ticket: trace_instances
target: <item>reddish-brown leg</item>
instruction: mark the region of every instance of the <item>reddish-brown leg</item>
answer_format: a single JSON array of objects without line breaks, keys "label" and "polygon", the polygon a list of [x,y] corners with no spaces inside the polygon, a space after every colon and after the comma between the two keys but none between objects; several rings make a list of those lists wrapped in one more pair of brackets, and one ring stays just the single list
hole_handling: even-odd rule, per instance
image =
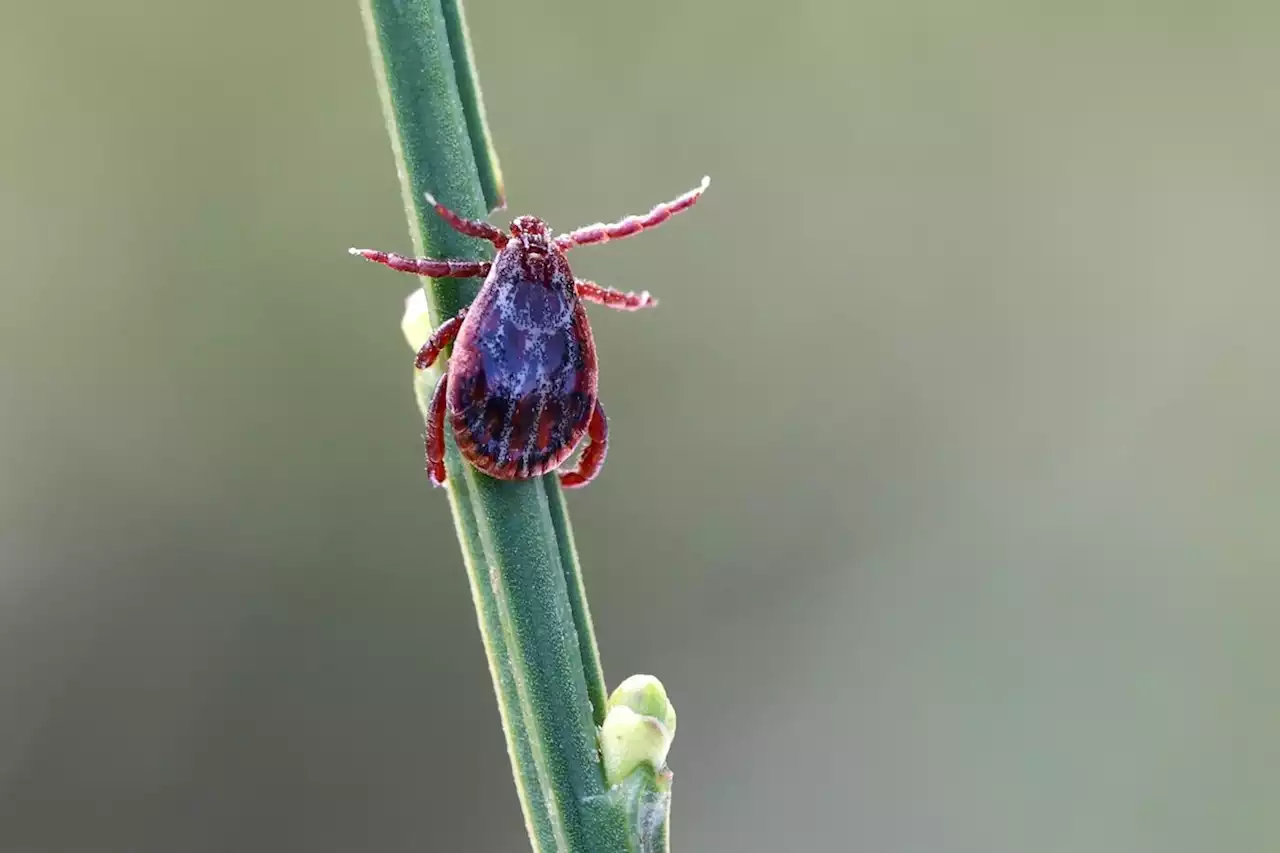
[{"label": "reddish-brown leg", "polygon": [[446,393],[448,376],[446,372],[439,378],[431,398],[425,430],[426,471],[433,486],[442,486],[446,480],[445,457],[445,431]]},{"label": "reddish-brown leg", "polygon": [[463,308],[458,314],[441,324],[431,335],[418,352],[415,363],[418,369],[427,369],[436,361],[442,350],[450,344],[456,336],[469,308]]},{"label": "reddish-brown leg", "polygon": [[657,305],[657,300],[646,291],[638,293],[632,292],[624,292],[601,286],[587,280],[575,279],[577,295],[584,300],[621,310],[633,311]]},{"label": "reddish-brown leg", "polygon": [[642,216],[629,216],[616,223],[598,223],[580,228],[555,238],[555,243],[562,251],[577,246],[600,243],[633,235],[643,230],[657,226],[675,214],[691,208],[709,185],[709,177],[704,177],[699,188],[690,191],[673,200],[654,207],[649,213]]},{"label": "reddish-brown leg", "polygon": [[581,453],[577,466],[572,471],[560,472],[561,485],[565,488],[576,488],[586,485],[597,475],[604,462],[607,453],[608,437],[608,424],[602,404],[598,399],[588,428],[588,443]]},{"label": "reddish-brown leg", "polygon": [[463,218],[437,201],[430,193],[425,193],[426,199],[433,207],[439,216],[454,229],[465,235],[487,240],[500,250],[508,241],[510,236],[488,222]]},{"label": "reddish-brown leg", "polygon": [[374,250],[351,248],[349,252],[373,262],[382,264],[399,271],[435,278],[454,277],[486,277],[492,264],[487,261],[450,260],[423,258],[415,258]]}]

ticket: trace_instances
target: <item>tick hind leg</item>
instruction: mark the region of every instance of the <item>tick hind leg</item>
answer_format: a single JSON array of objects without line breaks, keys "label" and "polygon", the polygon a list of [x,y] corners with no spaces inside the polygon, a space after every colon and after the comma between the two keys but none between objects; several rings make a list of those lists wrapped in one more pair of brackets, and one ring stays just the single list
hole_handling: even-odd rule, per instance
[{"label": "tick hind leg", "polygon": [[589,442],[583,450],[576,467],[572,470],[559,473],[562,486],[566,488],[576,488],[586,485],[597,475],[605,460],[608,442],[608,424],[602,404],[597,400],[589,425],[587,435]]},{"label": "tick hind leg", "polygon": [[426,472],[433,486],[442,486],[446,480],[445,455],[445,422],[448,372],[439,377],[430,401],[425,431]]},{"label": "tick hind leg", "polygon": [[628,216],[615,223],[598,223],[580,228],[555,238],[555,244],[562,250],[567,250],[575,246],[588,245],[626,237],[657,226],[674,215],[692,207],[709,185],[709,177],[704,177],[700,186],[671,201],[657,205],[649,213],[642,216]]}]

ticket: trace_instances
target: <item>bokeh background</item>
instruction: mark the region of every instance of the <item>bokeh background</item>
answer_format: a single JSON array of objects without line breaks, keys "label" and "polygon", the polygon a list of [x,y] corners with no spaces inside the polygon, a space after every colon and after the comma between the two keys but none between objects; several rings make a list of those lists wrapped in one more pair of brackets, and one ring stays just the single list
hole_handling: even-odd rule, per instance
[{"label": "bokeh background", "polygon": [[[560,228],[643,210],[713,174],[713,187],[698,208],[649,236],[576,254],[579,274],[662,297],[658,311],[631,316],[593,309],[613,441],[603,478],[570,499],[610,683],[638,670],[661,675],[680,710],[673,832],[677,851],[1267,851],[1280,846],[1280,564],[1280,340],[1280,4],[1069,2],[1036,4],[805,0],[788,3],[472,2],[467,11],[513,213],[536,212]],[[348,245],[410,246],[356,3],[70,1],[10,5],[0,37],[0,853],[523,850],[523,830],[446,501],[426,485],[400,313],[413,282],[348,258]]]}]

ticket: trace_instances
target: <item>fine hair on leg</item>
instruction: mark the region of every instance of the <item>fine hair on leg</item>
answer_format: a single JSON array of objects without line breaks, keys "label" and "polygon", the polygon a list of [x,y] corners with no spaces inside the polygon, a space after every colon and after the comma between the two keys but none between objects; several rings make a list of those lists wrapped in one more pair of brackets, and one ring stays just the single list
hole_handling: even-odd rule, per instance
[{"label": "fine hair on leg", "polygon": [[608,424],[602,404],[598,400],[589,423],[587,435],[589,442],[582,451],[576,467],[572,470],[559,473],[561,484],[564,488],[576,488],[584,486],[597,476],[605,460],[608,442]]},{"label": "fine hair on leg", "polygon": [[648,213],[642,216],[628,216],[616,223],[598,223],[580,228],[555,238],[555,243],[563,252],[575,246],[595,244],[623,238],[657,226],[676,214],[692,207],[709,186],[710,177],[704,177],[700,186],[670,201],[657,205]]}]

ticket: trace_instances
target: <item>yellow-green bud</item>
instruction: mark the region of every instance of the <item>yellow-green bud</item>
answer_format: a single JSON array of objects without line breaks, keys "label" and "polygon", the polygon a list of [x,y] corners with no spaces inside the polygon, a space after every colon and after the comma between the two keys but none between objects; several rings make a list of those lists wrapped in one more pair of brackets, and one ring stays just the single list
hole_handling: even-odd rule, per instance
[{"label": "yellow-green bud", "polygon": [[406,300],[405,312],[403,316],[401,327],[410,348],[416,352],[429,338],[433,330],[429,314],[426,295],[423,289],[419,288],[410,295]]},{"label": "yellow-green bud", "polygon": [[600,747],[608,783],[615,786],[641,765],[647,763],[657,771],[663,770],[676,728],[676,714],[660,681],[653,676],[637,675],[627,679],[615,689],[608,700],[606,718],[600,730]]}]

